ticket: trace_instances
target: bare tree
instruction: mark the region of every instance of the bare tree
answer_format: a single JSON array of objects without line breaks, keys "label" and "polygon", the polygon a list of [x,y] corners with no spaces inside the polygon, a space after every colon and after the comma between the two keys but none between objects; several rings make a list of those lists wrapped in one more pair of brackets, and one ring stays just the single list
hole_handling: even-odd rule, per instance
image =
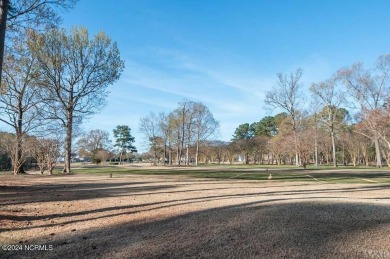
[{"label": "bare tree", "polygon": [[203,141],[207,140],[215,134],[219,126],[219,122],[215,120],[212,113],[211,112],[204,104],[200,103],[195,103],[193,107],[194,109],[194,129],[196,141],[195,164],[198,165],[199,150],[200,142]]},{"label": "bare tree", "polygon": [[100,160],[102,164],[105,164],[107,160],[109,160],[112,156],[113,158],[113,154],[110,151],[103,148],[104,149],[99,149],[96,154],[96,156],[95,156],[97,160]]},{"label": "bare tree", "polygon": [[380,147],[379,138],[380,140],[380,134],[374,124],[370,122],[370,116],[375,111],[383,108],[389,95],[389,89],[388,85],[390,80],[390,54],[388,55],[384,55],[379,57],[373,70],[368,70],[363,67],[363,64],[359,63],[352,65],[351,67],[342,69],[338,71],[338,77],[343,80],[344,83],[356,102],[360,105],[360,109],[362,118],[362,123],[366,126],[369,131],[370,137],[374,142],[375,146],[376,160],[376,167],[382,167]]},{"label": "bare tree", "polygon": [[77,142],[77,144],[78,148],[90,153],[93,162],[99,163],[100,160],[97,158],[97,154],[99,150],[109,149],[111,144],[111,142],[109,138],[109,132],[102,130],[98,129],[94,129],[94,130],[89,131],[86,135],[80,138]]},{"label": "bare tree", "polygon": [[45,139],[43,142],[43,146],[45,151],[45,155],[47,167],[48,171],[51,176],[53,174],[53,170],[55,166],[56,165],[61,153],[60,152],[62,146],[58,139],[50,138],[49,139]]},{"label": "bare tree", "polygon": [[191,137],[191,132],[193,111],[192,107],[194,103],[186,100],[179,103],[179,107],[173,112],[175,117],[175,126],[176,124],[175,130],[177,138],[177,156],[176,160],[178,165],[180,165],[183,158],[183,150],[186,145],[187,151],[187,157],[185,162],[188,162],[188,149],[189,141]]},{"label": "bare tree", "polygon": [[31,153],[32,157],[35,159],[40,170],[40,173],[43,174],[45,170],[46,166],[46,161],[44,149],[40,139],[34,138],[33,139],[31,145],[32,152]]},{"label": "bare tree", "polygon": [[299,113],[300,106],[300,102],[303,95],[300,91],[302,85],[300,82],[303,72],[303,70],[299,68],[294,72],[290,73],[289,75],[280,73],[277,74],[278,82],[277,86],[274,90],[267,92],[265,102],[267,104],[274,108],[278,108],[286,111],[291,118],[293,134],[294,134],[295,148],[296,148],[295,153],[295,160],[297,167],[299,164],[298,148],[297,131],[297,125]]},{"label": "bare tree", "polygon": [[65,150],[65,165],[64,172],[70,173],[71,169],[70,165],[72,145],[72,134],[75,123],[81,123],[83,119],[97,112],[105,104],[105,100],[108,93],[107,87],[119,79],[120,75],[124,68],[124,63],[120,58],[119,51],[117,47],[105,33],[100,32],[91,40],[86,29],[82,27],[80,28],[74,27],[69,35],[65,30],[59,29],[53,29],[44,34],[37,34],[34,42],[30,42],[31,49],[36,53],[42,76],[39,84],[44,87],[46,92],[45,100],[47,109],[45,111],[47,118],[60,121],[63,127],[66,131]]},{"label": "bare tree", "polygon": [[4,150],[7,155],[11,158],[13,170],[14,174],[18,174],[16,173],[19,172],[23,171],[22,168],[27,159],[31,154],[31,144],[30,138],[26,135],[22,135],[20,139],[18,139],[18,140],[24,147],[21,151],[16,149],[17,144],[17,139],[15,134],[7,133],[2,133],[1,136],[1,149]]},{"label": "bare tree", "polygon": [[332,145],[333,166],[337,168],[336,152],[336,148],[335,137],[336,131],[340,126],[345,116],[345,109],[340,109],[342,104],[344,104],[346,101],[344,93],[340,91],[337,87],[336,81],[333,77],[332,79],[322,82],[318,83],[313,83],[310,88],[313,97],[317,105],[324,107],[320,115],[321,122],[325,125],[331,135]]},{"label": "bare tree", "polygon": [[[152,113],[140,120],[140,131],[146,138],[154,154],[155,164],[157,159],[157,152],[161,151],[163,145],[164,153],[164,161],[167,157],[167,150],[169,164],[172,164],[172,157],[173,149],[176,148],[176,163],[179,165],[184,161],[187,166],[195,155],[196,165],[199,160],[199,156],[200,142],[208,140],[215,134],[219,126],[218,122],[214,118],[209,109],[203,103],[184,100],[178,106],[175,110],[167,115],[162,113],[158,116]],[[184,150],[186,151],[185,158],[184,157]]]},{"label": "bare tree", "polygon": [[[269,152],[269,144],[270,138],[266,136],[262,135],[258,135],[260,136],[255,136],[254,140],[255,142],[254,154],[259,158],[257,159],[259,164],[263,164],[264,161],[263,158],[266,153]],[[255,159],[256,161],[256,158]]]},{"label": "bare tree", "polygon": [[[23,135],[33,130],[42,125],[38,118],[39,112],[39,107],[41,103],[40,94],[41,89],[37,85],[37,78],[39,77],[38,68],[36,65],[36,58],[26,47],[24,40],[20,39],[15,44],[15,48],[13,52],[6,55],[6,61],[4,68],[4,73],[2,86],[4,92],[0,96],[0,121],[13,128],[16,134],[15,145],[15,158],[12,160],[19,165],[22,158],[22,141]],[[19,166],[14,166],[14,174],[18,174],[23,172],[23,168]]]},{"label": "bare tree", "polygon": [[235,142],[229,142],[227,146],[226,145],[226,149],[225,152],[226,150],[227,159],[229,160],[229,164],[233,164],[234,160],[234,156],[235,156],[237,152],[239,152],[237,143]]},{"label": "bare tree", "polygon": [[31,147],[31,154],[36,160],[40,169],[42,175],[47,168],[51,176],[53,174],[53,170],[55,166],[60,155],[60,148],[61,146],[59,141],[55,139],[51,138],[41,138],[31,137],[30,143]]},{"label": "bare tree", "polygon": [[[390,110],[387,108],[382,108],[364,112],[364,113],[360,114],[362,118],[362,122],[361,124],[371,132],[375,132],[384,143],[383,148],[379,147],[379,149],[386,159],[388,161],[390,161]],[[356,131],[368,137],[370,136],[360,131]],[[387,152],[386,152],[382,149],[387,149]]]},{"label": "bare tree", "polygon": [[361,139],[365,137],[353,131],[353,126],[352,126],[342,133],[341,140],[345,146],[347,150],[348,155],[353,166],[356,167],[359,163],[359,156],[361,152],[360,143],[362,142]]},{"label": "bare tree", "polygon": [[172,150],[173,136],[174,120],[174,116],[172,112],[167,115],[163,113],[159,113],[159,130],[164,141],[164,164],[167,157],[167,151],[168,153],[168,164],[171,165],[172,163]]},{"label": "bare tree", "polygon": [[151,149],[152,149],[154,158],[153,163],[155,165],[157,165],[157,153],[159,149],[160,127],[160,122],[158,117],[155,113],[151,112],[149,115],[140,119],[139,130],[146,138],[146,139],[149,144]]}]

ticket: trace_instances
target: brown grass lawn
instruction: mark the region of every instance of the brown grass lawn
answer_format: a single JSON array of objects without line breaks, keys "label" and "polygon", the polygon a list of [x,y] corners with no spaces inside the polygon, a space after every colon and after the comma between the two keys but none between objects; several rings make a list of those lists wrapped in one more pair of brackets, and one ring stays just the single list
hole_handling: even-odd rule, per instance
[{"label": "brown grass lawn", "polygon": [[[186,257],[211,258],[390,258],[390,185],[370,183],[364,184],[330,184],[318,182],[285,182],[203,179],[180,176],[120,175],[110,178],[106,175],[46,176],[32,175],[20,176],[0,175],[0,244],[13,245],[0,248],[0,258],[181,258]],[[28,245],[46,245],[46,251],[27,251]],[[11,248],[24,251],[3,251]]]}]

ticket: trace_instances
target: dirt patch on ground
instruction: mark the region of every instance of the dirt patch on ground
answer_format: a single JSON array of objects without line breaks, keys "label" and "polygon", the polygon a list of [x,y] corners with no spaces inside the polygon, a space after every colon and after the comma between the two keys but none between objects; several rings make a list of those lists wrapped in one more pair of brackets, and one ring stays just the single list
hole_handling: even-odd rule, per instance
[{"label": "dirt patch on ground", "polygon": [[[185,257],[254,258],[315,258],[390,258],[390,185],[369,184],[364,185],[287,182],[198,179],[170,176],[121,175],[110,178],[104,175],[43,176],[35,175],[18,176],[0,175],[0,243],[9,245],[0,250],[0,257],[73,258],[181,258]],[[20,251],[4,251],[4,249],[23,249]]]}]

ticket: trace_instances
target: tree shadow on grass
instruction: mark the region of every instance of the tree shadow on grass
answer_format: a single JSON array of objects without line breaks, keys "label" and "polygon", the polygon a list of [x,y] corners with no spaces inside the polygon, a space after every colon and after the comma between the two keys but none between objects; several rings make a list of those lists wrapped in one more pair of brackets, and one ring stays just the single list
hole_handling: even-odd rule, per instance
[{"label": "tree shadow on grass", "polygon": [[203,210],[161,220],[157,218],[150,222],[131,222],[124,224],[109,226],[77,234],[73,232],[64,238],[51,240],[28,240],[32,244],[53,244],[53,251],[28,251],[4,253],[5,258],[29,256],[44,258],[160,258],[267,258],[349,258],[390,257],[390,207],[384,206],[356,203],[340,203],[324,202],[320,203],[309,201],[270,204],[270,202],[257,201],[242,204]]},{"label": "tree shadow on grass", "polygon": [[172,189],[178,186],[174,184],[156,184],[152,182],[137,182],[133,183],[129,182],[112,182],[90,183],[85,183],[41,184],[22,186],[24,185],[0,186],[0,205],[4,206],[9,205],[15,205],[28,203],[72,201],[96,199],[98,198],[115,197],[121,195],[133,194],[135,193],[148,191],[152,192],[160,190]]},{"label": "tree shadow on grass", "polygon": [[[106,207],[89,210],[81,210],[74,212],[64,212],[51,214],[31,215],[25,215],[22,210],[12,211],[15,213],[0,214],[0,220],[21,221],[49,220],[54,219],[70,219],[65,222],[57,223],[50,223],[43,225],[21,227],[13,228],[15,230],[49,227],[87,221],[93,219],[98,219],[147,211],[158,209],[178,206],[180,205],[219,200],[226,200],[238,198],[262,197],[268,199],[274,196],[283,196],[282,200],[286,200],[295,195],[323,195],[354,192],[365,192],[385,189],[390,187],[386,185],[339,188],[311,189],[268,191],[268,189],[276,186],[257,187],[255,192],[247,192],[239,194],[225,194],[203,195],[200,197],[195,197],[180,199],[171,199],[155,202]],[[181,190],[176,189],[180,184],[171,185],[141,186],[122,187],[122,184],[129,185],[126,183],[111,183],[66,185],[56,185],[44,186],[38,185],[25,187],[18,198],[24,201],[15,204],[20,204],[32,202],[38,203],[48,201],[76,201],[82,199],[88,199],[114,197],[136,196],[140,197],[145,196],[167,194],[179,195],[182,193],[219,191],[222,190],[237,189],[237,186],[218,188],[204,188]],[[42,188],[46,188],[60,194],[62,189],[66,189],[66,194],[62,195],[34,196],[37,190],[42,190]],[[72,220],[71,217],[80,216],[82,215],[91,215],[86,219]],[[104,212],[109,214],[96,217],[93,214]],[[11,229],[0,227],[0,231],[6,231]],[[2,199],[7,200],[7,194],[3,194]],[[318,199],[318,196],[308,199]],[[9,205],[5,201],[2,205]],[[326,196],[321,198],[330,198],[330,196]],[[86,193],[85,190],[92,190]],[[16,205],[11,202],[10,205]],[[144,182],[139,184],[145,184]]]},{"label": "tree shadow on grass", "polygon": [[[41,236],[37,238],[24,237],[28,244],[53,244],[54,251],[44,251],[0,252],[0,257],[73,258],[114,258],[157,258],[161,257],[178,258],[189,257],[230,258],[279,258],[283,257],[294,258],[316,257],[323,258],[336,257],[340,258],[379,257],[390,256],[390,241],[388,233],[390,232],[390,207],[370,204],[322,201],[329,199],[343,199],[339,193],[359,193],[367,191],[389,190],[389,185],[372,185],[337,188],[333,185],[326,188],[315,189],[314,185],[293,190],[285,189],[273,190],[271,185],[261,188],[257,185],[247,185],[256,190],[243,193],[227,194],[211,192],[230,188],[228,187],[180,189],[183,185],[181,181],[162,183],[158,181],[131,182],[103,182],[39,184],[27,186],[7,187],[1,192],[6,196],[0,196],[0,200],[7,203],[14,195],[14,187],[21,190],[16,199],[21,199],[24,203],[52,201],[42,190],[49,190],[62,195],[53,197],[59,201],[89,200],[96,198],[120,198],[124,196],[135,196],[171,194],[173,198],[165,198],[159,201],[113,206],[107,206],[88,210],[81,208],[75,212],[64,211],[43,216],[30,214],[26,216],[21,214],[1,215],[0,219],[19,221],[40,221],[46,216],[62,223],[46,223],[24,227],[15,227],[11,230],[35,229],[39,231],[45,228],[50,228],[54,231],[69,231],[65,236]],[[156,218],[145,220],[131,220],[131,215],[137,213],[155,213],[164,210],[178,211],[193,204],[199,205],[214,201],[233,200],[231,199],[253,198],[262,200],[217,208],[206,209],[180,215],[175,214],[167,219]],[[89,231],[71,232],[74,223],[90,224],[91,221],[104,219],[107,225],[99,225]],[[180,198],[179,193],[195,191],[206,192],[196,197]],[[127,223],[115,224],[110,218],[127,217]],[[215,186],[220,183],[227,185],[228,181],[221,182],[215,181]],[[9,229],[3,228],[1,230],[10,233]],[[231,189],[238,188],[232,184]],[[60,227],[66,224],[65,228]]]},{"label": "tree shadow on grass", "polygon": [[[11,230],[17,230],[52,227],[81,222],[87,222],[94,219],[110,218],[114,216],[127,215],[140,212],[152,211],[157,209],[188,205],[195,203],[220,200],[226,200],[240,198],[262,197],[271,201],[270,198],[274,196],[283,196],[283,200],[288,200],[291,196],[298,195],[317,195],[317,197],[308,199],[331,198],[318,196],[333,193],[333,196],[339,193],[363,192],[388,189],[390,186],[386,185],[379,185],[337,188],[333,188],[307,189],[270,191],[269,188],[278,187],[282,187],[277,185],[255,186],[251,186],[246,188],[254,188],[256,191],[242,193],[240,194],[218,194],[210,195],[214,191],[245,188],[236,186],[226,187],[186,189],[177,189],[183,186],[180,182],[175,184],[159,185],[147,185],[154,182],[140,182],[134,183],[120,182],[96,183],[53,184],[24,186],[7,186],[3,187],[0,199],[2,205],[21,205],[27,203],[31,203],[68,201],[89,200],[97,198],[116,198],[136,196],[139,197],[152,195],[171,194],[175,197],[181,193],[200,192],[206,192],[207,194],[200,197],[196,197],[181,199],[171,199],[148,203],[134,203],[127,201],[126,205],[105,207],[89,210],[79,210],[67,212],[66,210],[59,213],[43,214],[38,214],[24,213],[22,209],[0,214],[0,220],[6,220],[16,222],[43,220],[48,223],[14,227]],[[74,219],[71,217],[83,216],[90,215],[81,219]],[[10,227],[0,228],[1,231],[9,231]],[[50,220],[54,220],[63,219],[58,223]],[[17,197],[15,197],[15,190],[19,190]],[[104,213],[104,215],[95,216],[98,213]],[[17,202],[12,201],[13,198],[17,198]],[[293,186],[306,186],[304,185],[290,185]]]}]

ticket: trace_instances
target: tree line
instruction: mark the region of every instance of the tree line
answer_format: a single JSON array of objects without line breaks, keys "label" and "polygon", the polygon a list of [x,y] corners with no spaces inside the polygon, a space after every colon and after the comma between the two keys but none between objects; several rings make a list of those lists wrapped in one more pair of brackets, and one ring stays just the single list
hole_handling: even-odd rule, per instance
[{"label": "tree line", "polygon": [[381,55],[371,68],[365,68],[362,63],[356,63],[348,67],[342,68],[335,72],[329,79],[311,84],[309,88],[311,105],[305,107],[300,80],[302,75],[302,70],[300,69],[288,75],[278,74],[278,85],[274,90],[267,93],[265,102],[272,107],[280,109],[286,112],[292,134],[287,134],[285,139],[292,138],[293,146],[290,150],[295,153],[295,164],[300,165],[307,164],[312,157],[318,163],[320,143],[323,142],[330,147],[331,158],[334,168],[338,164],[337,152],[342,152],[342,161],[345,165],[345,154],[348,154],[351,161],[354,165],[362,161],[368,165],[370,161],[368,154],[370,150],[375,156],[375,165],[381,168],[384,160],[390,165],[390,144],[389,140],[390,128],[390,115],[389,104],[390,90],[389,86],[390,80],[390,55]]},{"label": "tree line", "polygon": [[148,115],[140,119],[139,128],[140,132],[144,135],[145,139],[149,145],[153,158],[153,162],[155,165],[162,160],[164,164],[172,165],[174,163],[178,165],[188,165],[193,164],[198,165],[200,151],[202,148],[202,143],[208,140],[216,138],[216,134],[218,133],[219,123],[214,117],[212,113],[207,106],[200,102],[184,100],[178,104],[178,107],[168,114],[163,113],[157,114],[152,112]]},{"label": "tree line", "polygon": [[[141,128],[150,143],[152,157],[154,161],[159,161],[166,156],[166,141],[176,140],[173,150],[179,165],[184,149],[185,153],[184,163],[188,165],[189,157],[195,157],[196,164],[200,161],[204,163],[213,162],[226,162],[231,163],[238,161],[245,163],[290,164],[304,167],[308,164],[328,164],[336,167],[340,164],[357,166],[374,164],[378,167],[382,167],[385,162],[390,167],[390,55],[381,55],[372,67],[367,68],[361,63],[356,63],[338,70],[329,78],[320,82],[313,82],[305,93],[302,81],[303,69],[298,69],[289,74],[277,73],[275,88],[266,93],[265,104],[279,113],[274,116],[266,116],[257,122],[240,124],[236,129],[230,141],[221,141],[205,138],[195,143],[185,139],[185,135],[191,137],[193,133],[181,135],[186,127],[176,121],[177,125],[183,126],[176,129],[176,137],[172,138],[164,137],[164,127],[160,125],[162,121],[171,121],[165,116],[158,116],[153,113],[141,120]],[[175,112],[176,118],[180,118],[180,109],[187,106],[183,103]]]},{"label": "tree line", "polygon": [[310,163],[315,164],[332,164],[335,168],[339,164],[351,164],[355,166],[360,164],[369,165],[374,162],[377,167],[381,167],[385,161],[390,166],[390,73],[390,55],[381,55],[371,68],[365,68],[362,63],[356,63],[350,66],[338,70],[330,78],[320,82],[312,83],[309,88],[309,95],[305,96],[301,79],[304,71],[300,69],[288,74],[278,73],[276,86],[270,91],[266,93],[265,103],[270,107],[281,112],[275,116],[268,116],[255,123],[246,123],[238,126],[228,147],[225,152],[226,156],[232,150],[241,155],[245,163],[249,163],[249,155],[253,162],[264,163],[264,155],[266,155],[270,164],[294,164],[298,166],[305,166]]}]

